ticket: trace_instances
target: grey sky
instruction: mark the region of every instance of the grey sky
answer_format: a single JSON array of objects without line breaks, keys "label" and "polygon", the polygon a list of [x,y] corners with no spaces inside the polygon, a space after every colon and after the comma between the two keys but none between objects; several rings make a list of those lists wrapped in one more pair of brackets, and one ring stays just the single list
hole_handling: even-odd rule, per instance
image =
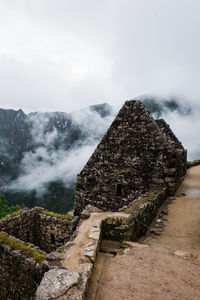
[{"label": "grey sky", "polygon": [[120,105],[126,99],[135,98],[139,95],[147,93],[153,93],[161,96],[180,95],[197,104],[200,102],[200,86],[199,82],[200,74],[200,0],[48,0],[0,0],[0,107],[17,109],[22,108],[27,112],[36,110],[69,111],[97,103],[107,102],[113,105]]}]

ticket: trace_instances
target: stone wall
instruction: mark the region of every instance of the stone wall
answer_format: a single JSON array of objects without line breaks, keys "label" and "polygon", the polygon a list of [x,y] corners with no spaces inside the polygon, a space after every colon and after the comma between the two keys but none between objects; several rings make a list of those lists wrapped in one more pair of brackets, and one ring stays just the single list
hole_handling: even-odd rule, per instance
[{"label": "stone wall", "polygon": [[170,144],[174,147],[172,148],[179,149],[183,149],[184,151],[184,148],[182,144],[175,135],[172,131],[170,127],[165,121],[164,119],[160,119],[156,120],[156,122],[163,133],[169,144]]},{"label": "stone wall", "polygon": [[36,290],[44,274],[49,268],[48,264],[45,260],[47,255],[44,252],[29,246],[13,237],[8,236],[6,233],[0,232],[0,300],[28,300],[34,299],[35,290]]},{"label": "stone wall", "polygon": [[62,216],[65,218],[58,217],[54,217],[58,214],[49,214],[47,211],[43,211],[38,214],[37,215],[36,221],[37,227],[37,245],[42,249],[49,253],[53,251],[57,248],[64,244],[69,240],[72,235],[74,228],[73,223],[71,223],[72,218],[66,216]]},{"label": "stone wall", "polygon": [[75,199],[75,214],[80,215],[81,211],[89,204],[97,207],[105,211],[115,211],[128,204],[140,195],[158,187],[166,186],[170,194],[174,193],[186,173],[186,151],[163,120],[156,122],[151,116],[144,105],[139,101],[127,101],[120,111],[84,168],[77,177],[77,183]]},{"label": "stone wall", "polygon": [[35,212],[39,210],[35,209],[27,210],[29,209],[25,209],[18,211],[18,212],[8,216],[0,219],[0,231],[4,231],[8,233],[8,234],[16,237],[25,242],[29,242],[34,244],[37,245],[36,241],[35,216]]},{"label": "stone wall", "polygon": [[125,240],[136,241],[143,235],[145,234],[154,218],[155,218],[157,214],[159,209],[165,200],[167,196],[167,188],[162,188],[164,189],[159,189],[153,190],[143,195],[136,199],[123,211],[126,215],[118,217],[114,216],[111,216],[105,219],[102,223],[102,230],[103,238],[107,239],[111,239],[121,241]]},{"label": "stone wall", "polygon": [[72,217],[52,213],[45,210],[42,208],[36,207],[32,209],[24,209],[16,214],[0,219],[0,231],[4,231],[13,236],[25,242],[34,244],[40,248],[48,253],[53,251],[60,246],[67,242],[70,238],[72,234],[74,229],[74,225],[72,221]]},{"label": "stone wall", "polygon": [[6,217],[0,219],[0,286],[0,299],[4,300],[6,299],[11,300],[34,299],[35,292],[44,274],[51,266],[49,259],[57,248],[63,245],[71,238],[75,225],[72,217],[52,213],[40,208],[36,207],[32,209],[24,209]]}]

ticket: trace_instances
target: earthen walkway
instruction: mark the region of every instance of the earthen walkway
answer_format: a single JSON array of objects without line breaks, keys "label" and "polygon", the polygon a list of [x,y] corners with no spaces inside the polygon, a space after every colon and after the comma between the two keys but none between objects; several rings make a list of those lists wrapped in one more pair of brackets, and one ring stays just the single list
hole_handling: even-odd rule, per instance
[{"label": "earthen walkway", "polygon": [[123,252],[114,256],[111,254],[99,253],[95,266],[88,295],[86,300],[119,300],[123,299],[130,300],[156,300],[160,299],[171,300],[179,300],[200,299],[200,166],[190,169],[184,181],[179,189],[173,202],[169,206],[169,213],[166,217],[167,220],[165,229],[159,237],[148,238],[148,245],[134,244]]},{"label": "earthen walkway", "polygon": [[190,169],[179,189],[176,194],[175,200],[170,204],[168,208],[169,212],[166,217],[165,228],[164,232],[159,236],[155,238],[148,241],[149,245],[157,244],[162,246],[163,245],[171,250],[175,250],[179,249],[188,251],[194,256],[200,256],[200,166],[197,166]]}]

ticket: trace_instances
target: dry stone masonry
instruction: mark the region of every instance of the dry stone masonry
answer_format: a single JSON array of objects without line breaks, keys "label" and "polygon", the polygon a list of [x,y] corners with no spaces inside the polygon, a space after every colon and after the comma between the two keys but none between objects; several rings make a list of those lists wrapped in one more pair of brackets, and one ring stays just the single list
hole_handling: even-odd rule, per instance
[{"label": "dry stone masonry", "polygon": [[82,171],[77,177],[77,185],[75,199],[75,214],[79,215],[88,204],[96,206],[104,211],[116,211],[127,205],[139,196],[157,187],[166,186],[169,194],[173,194],[179,185],[187,170],[186,151],[167,125],[164,120],[155,121],[145,107],[140,101],[126,101],[124,105]]},{"label": "dry stone masonry", "polygon": [[50,256],[50,252],[54,251],[68,241],[72,235],[74,228],[72,217],[55,214],[37,207],[32,209],[25,209],[4,218],[0,219],[0,281],[1,285],[0,292],[0,299],[13,299],[17,300],[28,299],[34,299],[35,292],[45,272],[47,272],[52,267],[48,260]]}]

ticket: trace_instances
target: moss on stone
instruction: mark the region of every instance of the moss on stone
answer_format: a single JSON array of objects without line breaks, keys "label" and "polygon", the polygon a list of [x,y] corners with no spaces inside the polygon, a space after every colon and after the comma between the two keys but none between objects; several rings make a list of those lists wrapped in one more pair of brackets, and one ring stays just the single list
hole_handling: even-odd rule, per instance
[{"label": "moss on stone", "polygon": [[68,216],[55,213],[47,211],[48,210],[43,210],[42,213],[49,216],[64,219],[62,220],[66,220],[66,219],[70,221],[74,218],[72,216]]},{"label": "moss on stone", "polygon": [[36,261],[40,263],[46,259],[46,255],[42,254],[33,248],[32,248],[29,246],[19,242],[7,235],[2,232],[0,232],[0,243],[10,246],[11,248],[15,250],[19,250],[22,254],[27,256],[30,257],[34,258]]},{"label": "moss on stone", "polygon": [[158,194],[162,192],[162,187],[149,192],[149,193],[141,197],[142,198],[126,208],[123,212],[127,213],[131,213],[133,211],[138,207],[139,207],[140,204],[143,204],[154,199],[156,196]]},{"label": "moss on stone", "polygon": [[62,253],[63,252],[65,248],[63,246],[60,250],[59,248],[59,253]]},{"label": "moss on stone", "polygon": [[5,217],[1,218],[0,217],[0,221],[8,220],[9,219],[19,215],[22,213],[22,210],[20,210],[18,211],[13,213]]}]

